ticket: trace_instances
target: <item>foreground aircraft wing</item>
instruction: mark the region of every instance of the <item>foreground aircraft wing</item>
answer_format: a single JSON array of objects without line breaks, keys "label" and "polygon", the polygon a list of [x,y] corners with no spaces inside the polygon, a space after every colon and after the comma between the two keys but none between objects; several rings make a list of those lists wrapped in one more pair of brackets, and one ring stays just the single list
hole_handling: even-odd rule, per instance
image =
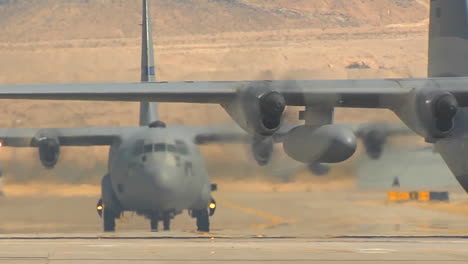
[{"label": "foreground aircraft wing", "polygon": [[0,129],[0,141],[2,146],[11,147],[37,147],[41,139],[50,138],[57,138],[61,146],[97,146],[112,145],[115,141],[120,139],[121,135],[135,130],[135,128],[129,127],[92,127],[86,128],[45,128],[33,129],[27,128],[5,129]]},{"label": "foreground aircraft wing", "polygon": [[168,82],[130,83],[65,84],[0,85],[0,99],[29,99],[72,100],[117,101],[139,101],[201,103],[212,103],[221,104],[230,102],[245,89],[268,89],[282,94],[288,105],[298,106],[329,103],[335,106],[369,108],[385,108],[385,101],[388,97],[406,95],[416,88],[431,87],[453,93],[457,98],[461,106],[468,106],[468,91],[465,87],[468,83],[468,78],[462,77],[452,77],[448,78],[408,79],[331,80],[299,80],[253,81],[191,82]]},{"label": "foreground aircraft wing", "polygon": [[398,136],[411,135],[415,135],[415,133],[405,125],[400,123],[378,122],[374,123],[370,123],[356,124],[350,125],[351,128],[358,137],[365,137],[369,133],[374,133],[379,132],[387,136]]},{"label": "foreground aircraft wing", "polygon": [[[261,138],[254,138],[251,134],[247,133],[237,125],[233,124],[231,125],[205,126],[182,126],[181,129],[185,132],[190,132],[193,136],[196,144],[203,145],[207,144],[220,143],[251,143],[255,140],[263,139]],[[292,129],[301,125],[299,124],[283,124],[281,127],[272,137],[274,143],[280,143],[283,139],[286,134]]]},{"label": "foreground aircraft wing", "polygon": [[[75,128],[24,128],[0,129],[0,140],[1,146],[10,147],[36,147],[40,140],[46,138],[57,138],[61,146],[102,146],[111,145],[115,142],[121,139],[123,135],[130,135],[139,130],[146,129],[148,127],[77,127]],[[180,131],[181,136],[191,135],[196,144],[223,143],[249,143],[253,140],[248,134],[237,126],[232,125],[226,126],[171,126],[177,129],[172,131]]]},{"label": "foreground aircraft wing", "polygon": [[182,126],[183,131],[191,133],[194,139],[194,142],[199,145],[211,144],[222,143],[250,143],[252,140],[252,136],[247,133],[238,126],[236,125],[227,125],[223,126],[208,126],[204,127],[190,126]]}]

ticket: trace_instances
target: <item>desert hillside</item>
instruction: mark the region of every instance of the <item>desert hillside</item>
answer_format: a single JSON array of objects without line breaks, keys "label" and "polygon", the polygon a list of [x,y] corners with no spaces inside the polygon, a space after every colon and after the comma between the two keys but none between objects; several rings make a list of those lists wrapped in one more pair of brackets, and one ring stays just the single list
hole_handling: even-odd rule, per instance
[{"label": "desert hillside", "polygon": [[[311,28],[318,28],[322,29],[340,27],[380,26],[403,23],[416,23],[426,18],[426,0],[260,0],[152,0],[152,7],[155,26],[160,36],[204,34],[214,34],[230,32],[237,32]],[[135,37],[139,36],[136,24],[139,20],[141,6],[140,1],[130,0],[0,0],[0,41],[14,42],[36,40],[63,40],[89,38],[100,38]]]}]

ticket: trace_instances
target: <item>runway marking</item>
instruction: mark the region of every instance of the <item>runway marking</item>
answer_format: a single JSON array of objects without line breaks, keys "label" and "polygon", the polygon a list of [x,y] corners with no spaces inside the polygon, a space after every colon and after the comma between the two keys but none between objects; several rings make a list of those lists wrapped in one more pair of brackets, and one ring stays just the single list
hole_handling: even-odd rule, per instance
[{"label": "runway marking", "polygon": [[234,203],[225,201],[218,202],[225,207],[241,211],[247,214],[250,214],[269,221],[268,223],[252,225],[252,229],[258,230],[262,230],[269,229],[279,226],[284,225],[295,223],[298,221],[295,219],[284,219],[279,216],[275,216],[266,212],[255,209]]},{"label": "runway marking", "polygon": [[384,254],[393,253],[397,251],[397,250],[386,249],[380,248],[363,248],[358,250],[359,253],[372,254]]},{"label": "runway marking", "polygon": [[109,244],[88,244],[85,246],[92,247],[114,247],[117,245]]}]

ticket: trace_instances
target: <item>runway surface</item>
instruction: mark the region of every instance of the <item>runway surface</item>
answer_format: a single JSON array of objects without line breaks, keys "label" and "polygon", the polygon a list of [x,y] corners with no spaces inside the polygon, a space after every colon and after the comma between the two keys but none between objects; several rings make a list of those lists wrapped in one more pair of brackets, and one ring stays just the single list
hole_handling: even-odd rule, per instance
[{"label": "runway surface", "polygon": [[27,236],[23,238],[4,238],[0,239],[1,254],[0,263],[152,263],[265,263],[397,263],[401,262],[410,263],[468,263],[468,238],[443,237],[383,238],[328,238],[324,239],[280,238],[232,237],[228,238],[204,237],[198,235],[178,234],[159,236],[150,236],[146,234],[129,234],[110,239],[96,236],[48,236],[40,239],[34,236]]},{"label": "runway surface", "polygon": [[93,196],[65,197],[45,196],[16,196],[1,198],[0,203],[0,263],[231,263],[448,263],[468,263],[468,196],[463,193],[452,193],[452,203],[386,203],[384,191],[364,191],[356,189],[300,192],[216,192],[219,208],[212,220],[212,233],[196,233],[194,221],[185,214],[178,216],[172,224],[173,231],[149,233],[149,222],[143,218],[130,214],[117,223],[118,232],[111,234],[101,233],[101,222],[94,209],[97,198]]}]

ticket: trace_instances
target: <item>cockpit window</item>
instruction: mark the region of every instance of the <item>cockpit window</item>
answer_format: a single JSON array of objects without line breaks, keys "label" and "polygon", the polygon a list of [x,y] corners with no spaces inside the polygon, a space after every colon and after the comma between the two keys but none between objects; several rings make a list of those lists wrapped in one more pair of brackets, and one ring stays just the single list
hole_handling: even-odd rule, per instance
[{"label": "cockpit window", "polygon": [[180,140],[176,140],[175,142],[175,146],[176,152],[183,155],[187,155],[189,152],[187,145],[182,141]]},{"label": "cockpit window", "polygon": [[160,143],[143,145],[143,141],[138,141],[135,147],[134,153],[137,154],[155,152],[168,152],[175,153],[183,155],[187,155],[188,153],[188,148],[186,144],[182,141],[177,141],[176,140],[175,145],[171,144]]},{"label": "cockpit window", "polygon": [[153,145],[151,144],[147,144],[149,145],[145,145],[144,148],[144,153],[151,153],[153,150]]},{"label": "cockpit window", "polygon": [[166,144],[162,143],[157,143],[159,144],[155,144],[154,147],[154,151],[157,152],[165,152],[166,150]]}]

